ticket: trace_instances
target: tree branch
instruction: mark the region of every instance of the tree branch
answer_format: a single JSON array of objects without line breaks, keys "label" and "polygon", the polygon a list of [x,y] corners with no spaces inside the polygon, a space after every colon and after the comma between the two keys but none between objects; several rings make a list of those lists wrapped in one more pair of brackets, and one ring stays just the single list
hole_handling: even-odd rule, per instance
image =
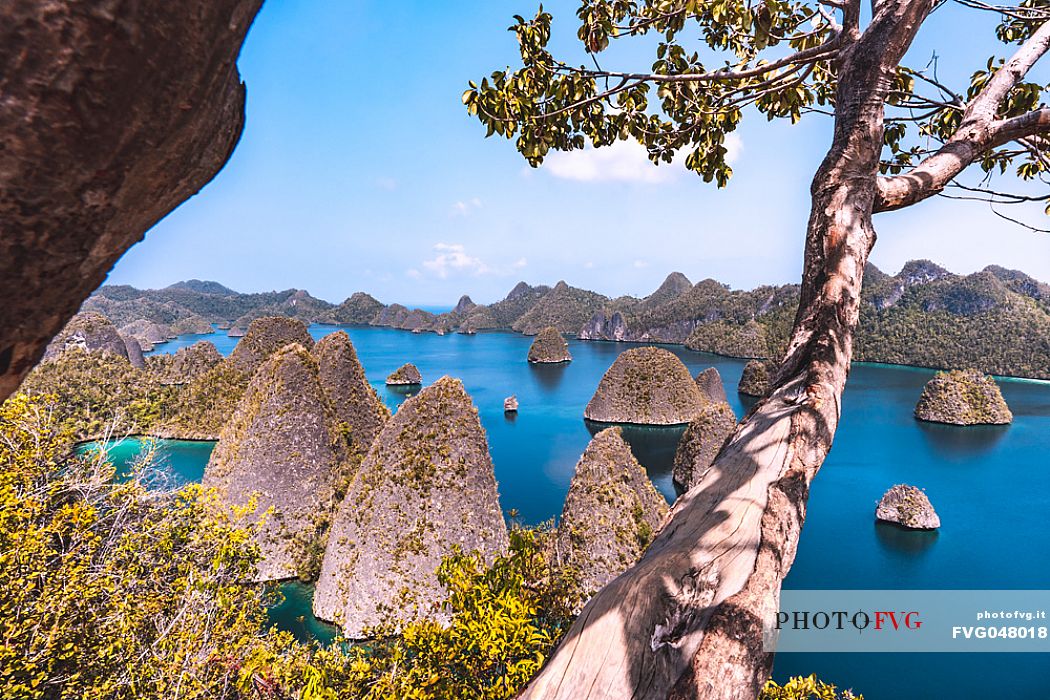
[{"label": "tree branch", "polygon": [[1050,50],[1050,21],[1043,24],[993,76],[965,108],[961,124],[954,135],[935,153],[922,161],[906,174],[878,178],[874,212],[888,211],[906,207],[940,193],[957,175],[987,152],[1010,141],[1050,132],[1050,108],[1041,108],[1020,116],[1006,119],[995,119],[1002,102],[1016,84],[1020,82],[1035,63]]}]

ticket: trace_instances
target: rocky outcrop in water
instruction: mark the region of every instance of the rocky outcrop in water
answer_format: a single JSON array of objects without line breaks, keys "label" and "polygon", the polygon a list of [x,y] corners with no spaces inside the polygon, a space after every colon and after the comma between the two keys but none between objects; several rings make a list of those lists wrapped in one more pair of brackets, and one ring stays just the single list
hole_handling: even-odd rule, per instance
[{"label": "rocky outcrop in water", "polygon": [[238,326],[232,326],[227,333],[228,337],[233,338],[240,338],[244,337],[245,333],[244,329]]},{"label": "rocky outcrop in water", "polygon": [[697,417],[706,401],[685,365],[672,353],[661,348],[646,347],[624,351],[605,374],[585,411],[585,418],[601,422],[670,425],[689,423]]},{"label": "rocky outcrop in water", "polygon": [[1011,423],[1013,417],[994,379],[976,370],[971,369],[940,372],[927,383],[915,409],[915,417],[923,421],[961,425],[993,424],[998,425]]},{"label": "rocky outcrop in water", "polygon": [[878,520],[897,524],[903,527],[911,529],[932,530],[940,527],[940,519],[925,493],[916,487],[908,485],[895,485],[884,494],[877,507],[875,515]]},{"label": "rocky outcrop in water", "polygon": [[390,386],[409,386],[420,385],[422,382],[422,377],[420,372],[416,366],[410,363],[406,363],[388,376],[385,383]]},{"label": "rocky outcrop in water", "polygon": [[572,358],[567,342],[556,328],[549,326],[540,331],[536,336],[531,345],[528,354],[528,362],[533,363],[548,364],[570,362]]},{"label": "rocky outcrop in water", "polygon": [[103,315],[93,312],[82,312],[73,317],[47,347],[44,357],[45,361],[54,359],[68,348],[77,347],[88,353],[105,353],[129,359],[129,355],[127,345],[113,323]]},{"label": "rocky outcrop in water", "polygon": [[323,337],[315,346],[314,352],[319,368],[321,385],[343,428],[353,450],[362,457],[367,452],[391,414],[367,379],[354,347],[345,331],[339,331]]},{"label": "rocky outcrop in water", "polygon": [[457,546],[466,551],[480,551],[487,560],[506,549],[507,537],[485,434],[469,396],[459,381],[445,376],[405,402],[380,433],[346,494],[335,518],[313,604],[315,616],[339,623],[347,636],[355,639],[382,620],[381,608],[390,607],[409,614],[415,605],[423,615],[434,614],[432,606],[447,595],[434,574],[442,560]]},{"label": "rocky outcrop in water", "polygon": [[726,439],[732,434],[736,427],[737,419],[730,405],[724,401],[717,403],[709,403],[704,406],[699,416],[690,423],[679,442],[674,460],[673,474],[673,483],[678,491],[684,493],[699,483],[710,468]]},{"label": "rocky outcrop in water", "polygon": [[515,395],[507,397],[504,401],[504,413],[517,413],[519,408],[519,402]]},{"label": "rocky outcrop in water", "polygon": [[263,362],[277,350],[291,343],[298,343],[308,349],[313,347],[314,342],[303,322],[284,316],[261,317],[251,322],[250,326],[229,357],[229,362],[238,370],[249,375]]},{"label": "rocky outcrop in water", "polygon": [[170,325],[170,333],[172,336],[185,335],[198,335],[209,334],[214,330],[209,322],[199,315],[192,315],[187,317],[179,318]]},{"label": "rocky outcrop in water", "polygon": [[322,390],[317,363],[305,347],[293,343],[277,351],[259,367],[232,417],[225,425],[204,474],[203,485],[217,488],[224,502],[241,507],[255,497],[259,515],[272,508],[274,513],[264,518],[257,538],[263,555],[258,574],[259,580],[275,580],[297,577],[310,578],[317,573],[337,495],[345,489],[351,464],[337,419]]},{"label": "rocky outcrop in water", "polygon": [[769,363],[758,360],[751,360],[744,367],[738,387],[738,393],[753,397],[763,397],[770,391],[771,371]]},{"label": "rocky outcrop in water", "polygon": [[558,527],[558,550],[567,564],[578,572],[582,590],[587,594],[594,593],[637,561],[651,541],[668,510],[667,502],[654,487],[645,470],[637,461],[623,438],[620,427],[612,427],[599,432],[591,441],[578,463],[568,491]]},{"label": "rocky outcrop in water", "polygon": [[695,379],[696,383],[702,394],[707,400],[713,403],[721,403],[729,401],[720,374],[716,368],[710,367],[699,373]]},{"label": "rocky outcrop in water", "polygon": [[120,333],[125,336],[130,336],[139,341],[141,347],[145,350],[152,350],[153,346],[167,342],[172,334],[171,330],[165,325],[142,319],[139,319],[120,328]]}]

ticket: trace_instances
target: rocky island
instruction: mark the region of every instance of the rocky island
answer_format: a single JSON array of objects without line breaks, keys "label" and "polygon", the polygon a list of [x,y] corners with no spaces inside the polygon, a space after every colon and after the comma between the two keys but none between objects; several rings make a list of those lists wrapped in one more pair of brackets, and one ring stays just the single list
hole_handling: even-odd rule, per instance
[{"label": "rocky island", "polygon": [[391,386],[417,386],[422,384],[422,376],[420,371],[414,364],[406,363],[389,375],[386,379],[386,385]]},{"label": "rocky island", "polygon": [[704,406],[699,416],[690,423],[679,442],[675,455],[672,477],[676,490],[683,493],[697,485],[708,471],[725,441],[733,432],[736,427],[737,419],[730,405],[726,401],[715,403],[709,403]]},{"label": "rocky island", "polygon": [[567,565],[578,572],[581,589],[587,596],[594,593],[637,561],[652,540],[668,510],[667,502],[654,487],[645,470],[637,461],[623,438],[620,427],[610,427],[600,432],[592,439],[578,463],[566,497],[558,527],[558,549]]},{"label": "rocky island", "polygon": [[416,606],[425,614],[446,595],[435,574],[442,558],[457,546],[466,551],[478,551],[488,559],[506,550],[508,540],[486,437],[472,402],[460,381],[444,377],[406,401],[380,432],[336,513],[312,607],[317,617],[338,623],[349,638],[357,638],[382,620],[382,609],[392,607],[406,612]]},{"label": "rocky island", "polygon": [[224,501],[234,506],[244,506],[254,499],[262,521],[257,540],[263,554],[257,577],[264,581],[299,577],[307,579],[315,576],[335,506],[335,494],[342,491],[350,476],[346,445],[338,421],[322,390],[318,364],[306,348],[293,342],[266,359],[252,379],[234,414],[223,428],[204,474],[203,485],[217,488]]},{"label": "rocky island", "polygon": [[528,358],[529,363],[559,363],[570,362],[572,358],[566,341],[556,327],[549,326],[538,332],[529,349]]},{"label": "rocky island", "polygon": [[713,367],[709,367],[697,375],[695,381],[703,396],[709,401],[713,403],[718,403],[727,402],[728,398],[720,374],[717,369]]},{"label": "rocky island", "polygon": [[770,391],[771,367],[768,362],[757,360],[751,360],[745,365],[738,386],[738,393],[746,396],[757,397],[763,397]]},{"label": "rocky island", "polygon": [[916,487],[902,484],[891,487],[883,496],[878,504],[875,515],[877,520],[896,524],[908,529],[931,530],[940,528],[940,519],[925,493]]},{"label": "rocky island", "polygon": [[1013,416],[993,378],[973,369],[940,372],[926,384],[915,409],[916,418],[923,421],[967,426],[972,425],[999,425],[1012,423]]},{"label": "rocky island", "polygon": [[688,423],[698,417],[706,401],[689,371],[677,356],[662,348],[644,347],[629,350],[621,353],[602,378],[596,391],[585,410],[585,418],[598,422],[658,425],[675,425]]}]

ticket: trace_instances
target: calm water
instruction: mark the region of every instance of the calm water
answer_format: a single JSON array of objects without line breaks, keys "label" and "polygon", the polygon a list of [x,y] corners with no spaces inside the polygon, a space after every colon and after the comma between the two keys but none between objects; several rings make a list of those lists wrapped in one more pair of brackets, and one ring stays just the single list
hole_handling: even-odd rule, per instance
[{"label": "calm water", "polygon": [[[794,588],[939,589],[1045,589],[1050,576],[1050,529],[1044,524],[1050,501],[1050,475],[1046,454],[1050,444],[1050,383],[1003,380],[1003,392],[1015,415],[1015,423],[1005,428],[959,428],[921,424],[912,419],[912,409],[931,370],[856,364],[844,399],[844,414],[833,451],[815,481],[797,559],[785,586]],[[530,339],[506,332],[440,336],[373,328],[347,328],[373,384],[393,409],[406,398],[383,385],[384,376],[408,360],[418,365],[428,385],[444,373],[461,378],[477,405],[490,442],[504,510],[516,509],[525,523],[537,523],[558,515],[575,465],[592,434],[581,415],[601,376],[627,344],[569,341],[575,361],[565,366],[535,367],[524,362]],[[868,700],[953,697],[957,699],[1046,697],[1050,676],[1050,659],[1040,655],[958,654],[780,654],[776,661],[775,677],[812,673],[863,693]],[[944,523],[938,533],[905,532],[873,523],[874,504],[889,486],[905,481],[925,489]],[[673,500],[669,466],[680,429],[633,429],[625,435],[660,490]],[[745,407],[734,391],[744,362],[671,347],[694,374],[711,365],[719,368],[735,411],[741,416]],[[207,454],[198,443],[170,443],[172,470],[199,478]],[[206,337],[226,354],[236,341],[218,334],[185,337],[156,348],[167,353]],[[522,405],[516,419],[504,417],[501,401],[514,392]],[[309,610],[308,591],[299,590],[299,606],[289,614],[300,615]],[[310,331],[318,338],[335,329],[316,325]]]}]

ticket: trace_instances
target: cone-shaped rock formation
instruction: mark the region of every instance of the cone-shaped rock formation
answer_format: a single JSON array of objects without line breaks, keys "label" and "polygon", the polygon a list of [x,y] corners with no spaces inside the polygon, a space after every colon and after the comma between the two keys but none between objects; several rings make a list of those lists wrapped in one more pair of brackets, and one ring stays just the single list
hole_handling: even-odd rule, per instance
[{"label": "cone-shaped rock formation", "polygon": [[676,451],[672,476],[675,488],[684,493],[697,484],[707,472],[725,441],[736,427],[736,417],[730,405],[724,401],[705,405],[699,417],[690,423],[680,441]]},{"label": "cone-shaped rock formation", "polygon": [[441,560],[457,546],[466,551],[480,551],[487,559],[506,549],[507,537],[486,437],[470,398],[459,381],[445,376],[404,403],[377,438],[348,491],[335,518],[313,604],[317,617],[339,623],[348,637],[360,637],[366,629],[382,621],[381,609],[392,605],[407,613],[415,606],[425,614],[446,595],[435,574]]},{"label": "cone-shaped rock formation", "polygon": [[390,417],[390,412],[368,381],[353,345],[345,331],[338,331],[323,338],[316,345],[313,352],[319,366],[321,385],[339,421],[343,424],[346,435],[354,451],[361,456],[366,454],[385,423]]},{"label": "cone-shaped rock formation", "polygon": [[954,370],[939,373],[926,384],[915,410],[915,417],[924,421],[959,425],[1000,424],[1011,423],[1013,417],[994,379],[976,370]]},{"label": "cone-shaped rock formation", "polygon": [[666,425],[689,423],[699,415],[705,400],[689,371],[677,356],[666,350],[653,347],[644,347],[626,351],[620,355],[603,377],[585,412],[586,419],[602,422]]},{"label": "cone-shaped rock formation", "polygon": [[559,363],[572,361],[572,357],[567,343],[559,331],[554,326],[548,326],[538,333],[528,351],[528,361],[532,363]]}]

